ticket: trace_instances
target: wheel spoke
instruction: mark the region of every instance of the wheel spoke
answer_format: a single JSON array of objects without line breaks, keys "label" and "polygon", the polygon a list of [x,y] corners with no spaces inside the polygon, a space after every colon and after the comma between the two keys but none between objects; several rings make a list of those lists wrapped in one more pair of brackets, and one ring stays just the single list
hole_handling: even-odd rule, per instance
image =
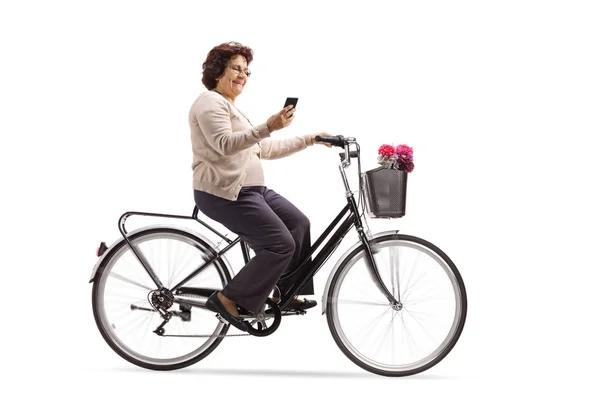
[{"label": "wheel spoke", "polygon": [[[139,326],[140,322],[144,321],[148,318],[148,314],[138,314],[128,319],[121,326],[120,320],[115,320],[114,325],[120,329],[119,334],[124,336],[132,331],[134,327]],[[124,316],[122,319],[126,317]],[[115,322],[119,322],[118,324]]]},{"label": "wheel spoke", "polygon": [[357,300],[343,299],[338,298],[334,299],[336,300],[338,304],[346,304],[361,305],[382,306],[388,306],[389,308],[389,303],[367,301]]},{"label": "wheel spoke", "polygon": [[148,300],[141,300],[142,296],[130,294],[126,294],[114,292],[111,287],[111,291],[106,291],[104,295],[104,300],[109,306],[113,304],[124,305],[122,306],[130,307],[131,304],[137,304],[143,301],[146,305]]},{"label": "wheel spoke", "polygon": [[400,316],[403,328],[403,330],[406,334],[407,344],[409,344],[409,358],[412,359],[414,358],[414,347],[418,347],[417,343],[414,339],[406,323],[403,312]]},{"label": "wheel spoke", "polygon": [[143,289],[150,291],[155,290],[151,288],[143,285],[130,279],[125,277],[120,274],[113,272],[110,276],[114,278],[130,284]]},{"label": "wheel spoke", "polygon": [[389,247],[390,259],[390,264],[392,287],[392,294],[395,299],[399,300],[401,291],[400,282],[400,252],[398,247]]},{"label": "wheel spoke", "polygon": [[[443,302],[440,297],[436,297],[434,293],[429,292],[419,297],[414,297],[411,299],[406,300],[402,302],[404,306],[411,306],[413,305],[427,303],[432,301],[436,301],[439,303],[443,303]],[[449,297],[446,301],[453,300],[453,297]]]},{"label": "wheel spoke", "polygon": [[389,262],[390,270],[390,276],[392,288],[392,296],[396,297],[396,289],[397,285],[396,280],[396,274],[394,269],[395,263],[394,257],[394,253],[393,249],[390,249],[389,252],[390,258]]},{"label": "wheel spoke", "polygon": [[[189,259],[188,257],[186,260],[185,255],[187,254],[187,249],[183,250],[181,250],[177,252],[177,256],[174,263],[175,266],[181,266],[181,270],[183,270],[183,267],[188,264],[187,263]],[[171,288],[173,283],[173,278],[172,274],[169,274],[169,278],[167,287]],[[186,263],[179,262],[182,257],[187,261],[184,262]],[[192,254],[193,258],[194,254]]]},{"label": "wheel spoke", "polygon": [[383,336],[381,339],[377,338],[377,340],[375,340],[375,343],[379,343],[375,352],[374,357],[376,358],[380,351],[382,346],[391,330],[391,325],[393,320],[394,314],[393,310],[390,317],[390,321],[387,325],[387,329],[384,329],[382,336]]},{"label": "wheel spoke", "polygon": [[393,313],[392,320],[391,329],[392,333],[390,339],[391,345],[392,365],[396,364],[395,363],[395,337],[394,320],[396,317],[397,313]]},{"label": "wheel spoke", "polygon": [[[178,271],[172,282],[178,282],[180,279],[180,275],[184,274],[185,273],[190,273],[194,270],[198,268],[205,263],[205,262],[210,260],[210,258],[202,257],[202,262],[192,268],[186,270],[183,266],[187,265],[190,260],[196,256],[194,254],[188,258],[185,263],[182,264],[182,269]],[[199,279],[203,273],[204,273],[212,266],[214,266],[214,261],[213,263],[206,265],[206,267],[197,274],[193,279]]]},{"label": "wheel spoke", "polygon": [[365,340],[367,339],[381,320],[384,316],[391,309],[387,308],[383,311],[383,312],[370,320],[369,321],[359,332],[364,332],[364,330],[368,328],[367,332],[364,335],[362,339],[358,344],[359,349],[363,345]]},{"label": "wheel spoke", "polygon": [[[172,260],[171,253],[172,255],[172,243],[171,239],[166,241],[167,245],[167,258],[166,262],[167,266],[167,276],[169,276],[172,268],[171,262]],[[170,284],[167,286],[170,287]]]},{"label": "wheel spoke", "polygon": [[428,271],[425,271],[418,276],[413,283],[408,286],[405,292],[405,297],[403,301],[401,302],[407,302],[410,297],[410,295],[413,289],[417,284],[419,282],[426,276],[428,275]]},{"label": "wheel spoke", "polygon": [[415,322],[421,329],[430,340],[435,344],[439,344],[435,338],[433,338],[429,332],[424,326],[418,318],[417,318],[411,313],[407,310],[406,311],[406,312]]},{"label": "wheel spoke", "polygon": [[417,311],[409,308],[405,306],[403,309],[412,316],[417,318],[439,320],[444,318],[443,316],[437,313],[426,312],[422,311]]}]

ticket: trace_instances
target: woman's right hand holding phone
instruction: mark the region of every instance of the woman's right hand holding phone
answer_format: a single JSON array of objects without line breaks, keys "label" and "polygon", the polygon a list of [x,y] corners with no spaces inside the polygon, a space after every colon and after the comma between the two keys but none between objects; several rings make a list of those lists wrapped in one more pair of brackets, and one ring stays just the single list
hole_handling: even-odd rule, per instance
[{"label": "woman's right hand holding phone", "polygon": [[295,110],[293,105],[289,105],[277,113],[271,116],[267,121],[267,126],[270,132],[274,132],[274,131],[282,129],[290,125],[295,117],[294,114]]}]

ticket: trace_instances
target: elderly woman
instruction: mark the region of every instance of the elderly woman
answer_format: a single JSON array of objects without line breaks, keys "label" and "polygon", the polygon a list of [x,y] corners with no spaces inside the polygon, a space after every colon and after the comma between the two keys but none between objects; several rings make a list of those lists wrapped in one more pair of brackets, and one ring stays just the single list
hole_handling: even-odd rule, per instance
[{"label": "elderly woman", "polygon": [[[240,330],[247,330],[247,323],[240,319],[238,306],[255,313],[259,312],[275,285],[290,285],[279,280],[283,273],[295,269],[307,255],[311,244],[309,219],[286,199],[265,185],[261,160],[286,157],[314,144],[316,135],[332,136],[326,133],[311,134],[281,139],[271,138],[275,132],[288,126],[293,122],[295,109],[289,106],[272,115],[265,123],[254,125],[235,105],[235,100],[242,92],[250,76],[248,65],[253,61],[253,50],[234,41],[217,46],[210,51],[203,65],[203,83],[208,90],[197,97],[190,110],[189,117],[193,155],[193,186],[195,203],[200,211],[239,236],[253,249],[256,254],[222,290],[212,295],[207,301],[207,308],[216,312]],[[294,299],[291,308],[306,309],[316,306],[316,301]],[[312,280],[300,294],[307,295],[315,294]]]}]

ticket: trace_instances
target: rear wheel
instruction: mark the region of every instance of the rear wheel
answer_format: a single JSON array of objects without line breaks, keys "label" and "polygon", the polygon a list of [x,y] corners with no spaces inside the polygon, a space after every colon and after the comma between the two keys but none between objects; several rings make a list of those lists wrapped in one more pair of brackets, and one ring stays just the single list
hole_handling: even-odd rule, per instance
[{"label": "rear wheel", "polygon": [[467,298],[464,283],[456,267],[449,257],[434,245],[422,239],[406,235],[394,234],[372,239],[371,245],[378,271],[391,294],[401,301],[399,305],[392,305],[377,286],[369,273],[365,251],[360,247],[347,256],[334,276],[327,297],[327,321],[334,340],[347,357],[360,367],[373,373],[388,376],[405,376],[420,373],[439,363],[451,350],[459,339],[465,323],[467,308]]},{"label": "rear wheel", "polygon": [[[192,365],[207,356],[219,345],[223,338],[215,336],[227,334],[229,325],[219,321],[212,312],[205,309],[171,302],[159,293],[154,282],[125,241],[112,248],[98,270],[92,292],[92,306],[96,323],[104,339],[115,352],[128,361],[141,367],[157,370],[172,370]],[[132,235],[129,240],[148,262],[164,286],[169,289],[203,264],[216,253],[209,245],[199,238],[187,232],[173,228],[151,228]],[[231,277],[223,261],[219,259],[211,264],[203,271],[184,285],[187,287],[220,290],[230,281]],[[165,321],[156,309],[157,304],[174,314],[163,327],[163,337],[154,331]],[[214,337],[192,337],[199,334],[207,334]],[[199,296],[189,293],[190,298]]]}]

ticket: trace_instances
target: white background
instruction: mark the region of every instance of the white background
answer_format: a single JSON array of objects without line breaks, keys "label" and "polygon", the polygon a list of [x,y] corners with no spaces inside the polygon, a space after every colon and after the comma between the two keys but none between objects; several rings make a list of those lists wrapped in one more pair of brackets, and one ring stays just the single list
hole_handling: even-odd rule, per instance
[{"label": "white background", "polygon": [[[324,396],[325,390],[351,398],[385,394],[390,398],[482,398],[550,394],[593,398],[598,346],[598,190],[596,137],[600,131],[600,42],[599,7],[595,1],[299,1],[226,2],[106,1],[6,1],[0,8],[0,92],[2,253],[2,374],[12,398],[48,395],[83,396],[93,398],[147,398],[153,394],[190,397],[233,396],[310,399]],[[338,350],[318,309],[302,317],[285,319],[279,331],[267,338],[229,338],[205,360],[184,370],[163,374],[140,369],[119,358],[102,339],[92,318],[90,275],[99,241],[111,243],[119,237],[117,219],[129,210],[190,215],[193,208],[188,110],[201,91],[201,65],[212,46],[231,40],[239,41],[255,50],[251,79],[236,105],[258,124],[280,109],[288,96],[300,97],[295,122],[275,137],[324,132],[356,137],[361,144],[364,170],[376,167],[376,148],[386,141],[413,145],[416,168],[409,178],[407,214],[403,219],[371,223],[373,231],[395,229],[428,239],[448,253],[464,276],[469,296],[469,310],[464,333],[452,353],[432,370],[405,379],[377,377],[356,367]],[[315,239],[345,203],[337,165],[337,150],[316,146],[286,159],[263,162],[269,186],[293,201],[311,220]],[[357,239],[353,231],[316,278],[316,298],[319,302],[326,278],[338,256]]]}]

